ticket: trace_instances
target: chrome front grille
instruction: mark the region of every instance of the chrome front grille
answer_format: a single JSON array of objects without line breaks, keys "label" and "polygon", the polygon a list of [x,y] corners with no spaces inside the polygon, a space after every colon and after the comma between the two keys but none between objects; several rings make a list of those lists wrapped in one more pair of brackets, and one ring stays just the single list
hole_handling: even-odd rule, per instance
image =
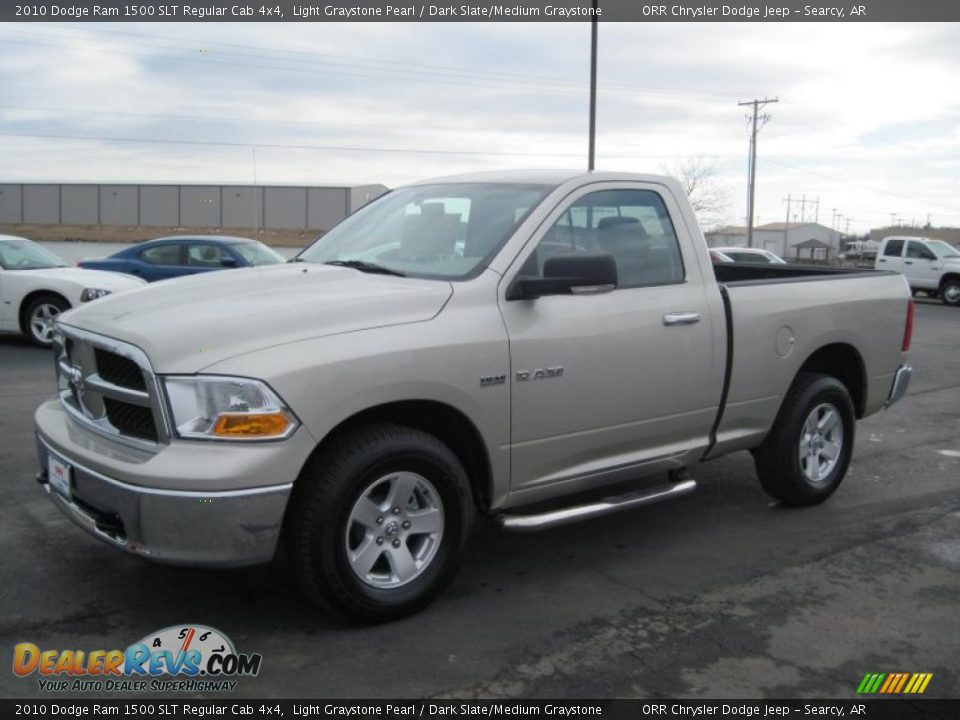
[{"label": "chrome front grille", "polygon": [[146,356],[139,348],[116,340],[59,324],[54,346],[59,395],[62,404],[77,420],[94,431],[136,447],[154,449],[169,439],[168,427],[159,385]]}]

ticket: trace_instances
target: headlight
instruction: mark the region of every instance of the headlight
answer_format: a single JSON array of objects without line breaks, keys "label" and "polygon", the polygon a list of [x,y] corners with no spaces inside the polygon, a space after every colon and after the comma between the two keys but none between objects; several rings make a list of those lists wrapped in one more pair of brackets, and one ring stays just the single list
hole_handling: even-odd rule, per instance
[{"label": "headlight", "polygon": [[164,382],[177,434],[182,438],[199,439],[264,440],[285,438],[292,434],[298,426],[297,419],[278,396],[263,382],[246,378],[206,376],[168,376]]},{"label": "headlight", "polygon": [[80,298],[81,302],[88,302],[110,294],[110,290],[99,288],[87,288],[82,291]]}]

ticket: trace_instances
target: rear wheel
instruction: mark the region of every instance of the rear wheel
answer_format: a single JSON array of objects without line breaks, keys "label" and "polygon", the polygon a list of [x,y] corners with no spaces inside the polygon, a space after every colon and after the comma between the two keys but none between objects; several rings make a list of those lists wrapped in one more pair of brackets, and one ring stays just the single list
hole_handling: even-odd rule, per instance
[{"label": "rear wheel", "polygon": [[472,523],[472,503],[468,478],[456,455],[434,436],[405,426],[383,424],[364,427],[346,434],[307,464],[297,484],[285,530],[288,550],[301,586],[312,599],[347,617],[362,621],[384,621],[415,612],[433,601],[451,581],[457,569]]},{"label": "rear wheel", "polygon": [[950,279],[943,283],[940,292],[942,302],[947,305],[954,306],[960,305],[960,280],[956,279]]},{"label": "rear wheel", "polygon": [[32,300],[25,310],[25,328],[27,336],[35,345],[48,348],[52,346],[54,328],[53,324],[56,317],[62,312],[68,309],[69,305],[60,297],[53,295],[43,295]]},{"label": "rear wheel", "polygon": [[789,390],[770,434],[754,454],[756,468],[762,485],[769,494],[787,505],[812,505],[823,501],[835,491],[846,473],[851,458],[856,420],[853,405],[848,389],[836,378],[816,373],[801,373]]}]

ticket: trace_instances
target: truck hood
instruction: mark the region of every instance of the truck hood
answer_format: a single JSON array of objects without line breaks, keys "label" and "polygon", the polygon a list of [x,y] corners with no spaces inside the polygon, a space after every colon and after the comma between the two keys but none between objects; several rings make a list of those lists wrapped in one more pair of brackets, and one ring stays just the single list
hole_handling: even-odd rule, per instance
[{"label": "truck hood", "polygon": [[120,273],[72,267],[57,267],[33,270],[15,270],[17,276],[28,276],[33,279],[56,284],[71,283],[82,289],[89,288],[105,289],[115,292],[145,285],[146,281],[132,276]]},{"label": "truck hood", "polygon": [[429,320],[440,311],[452,293],[450,282],[361,273],[349,268],[299,263],[209,273],[162,281],[116,298],[108,297],[61,315],[61,323],[132,343],[143,350],[159,373],[192,373],[236,355],[291,342],[373,328]]}]

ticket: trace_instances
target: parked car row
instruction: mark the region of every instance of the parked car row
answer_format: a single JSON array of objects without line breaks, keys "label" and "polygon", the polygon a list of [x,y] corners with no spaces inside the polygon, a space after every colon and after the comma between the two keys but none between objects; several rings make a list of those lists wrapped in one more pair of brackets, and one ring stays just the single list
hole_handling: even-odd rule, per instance
[{"label": "parked car row", "polygon": [[229,268],[259,266],[286,262],[284,257],[261,242],[244,238],[216,236],[199,236],[162,238],[138,244],[103,259],[81,261],[77,267],[69,267],[60,257],[27,238],[0,234],[0,331],[23,333],[36,345],[50,347],[53,339],[53,320],[62,312],[113,293],[139,287],[153,281]]}]

